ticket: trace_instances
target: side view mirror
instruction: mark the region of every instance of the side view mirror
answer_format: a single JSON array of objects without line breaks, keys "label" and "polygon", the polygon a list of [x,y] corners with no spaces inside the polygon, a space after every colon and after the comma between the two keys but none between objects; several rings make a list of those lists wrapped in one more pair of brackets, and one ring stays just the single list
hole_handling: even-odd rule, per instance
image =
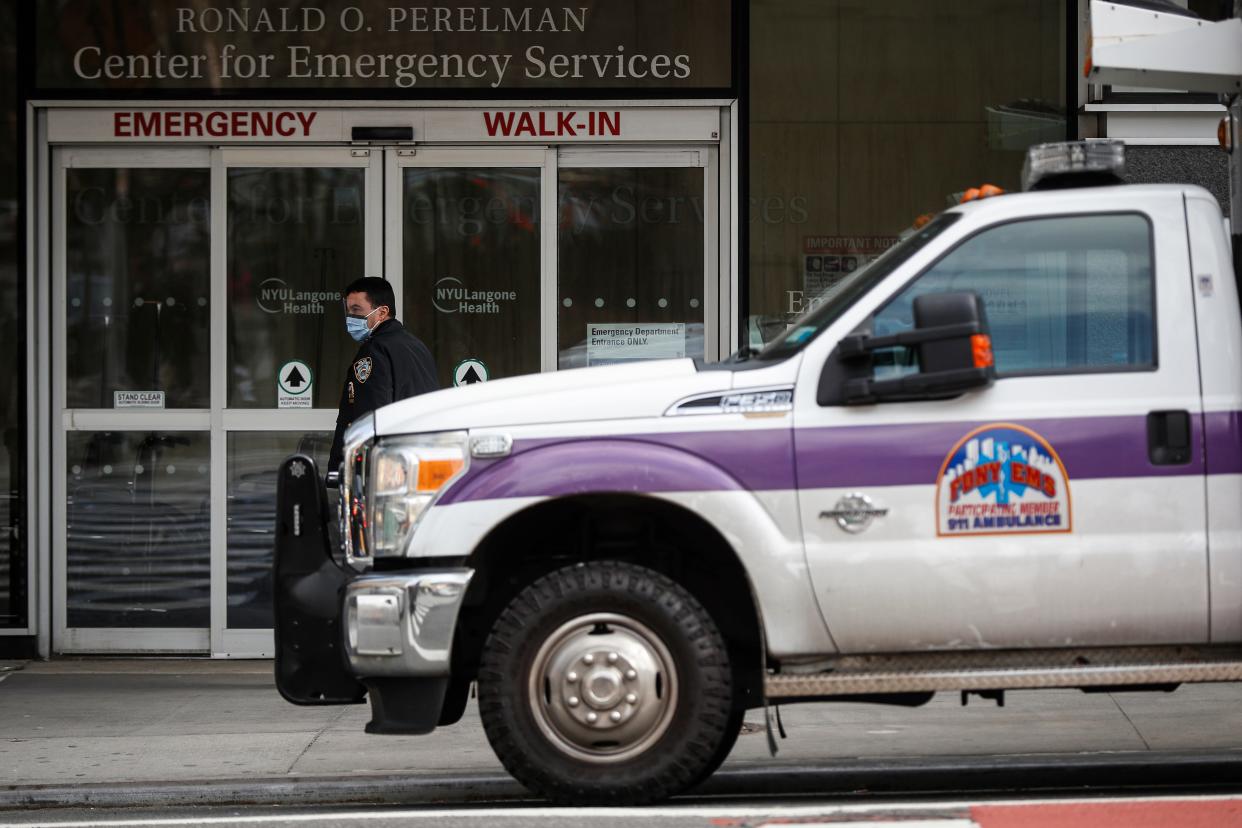
[{"label": "side view mirror", "polygon": [[[905,401],[953,397],[971,389],[989,386],[994,380],[994,361],[983,301],[973,292],[924,294],[913,302],[914,329],[890,336],[874,336],[867,332],[854,333],[842,339],[825,369],[818,394],[821,404],[866,404],[888,401]],[[919,372],[889,379],[875,379],[873,352],[892,347],[909,347],[916,350]]]}]

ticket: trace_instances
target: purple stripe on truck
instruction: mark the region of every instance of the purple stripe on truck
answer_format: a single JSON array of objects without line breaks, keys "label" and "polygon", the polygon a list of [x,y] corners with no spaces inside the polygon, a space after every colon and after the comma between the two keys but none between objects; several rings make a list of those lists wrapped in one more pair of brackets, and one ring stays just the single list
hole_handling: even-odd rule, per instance
[{"label": "purple stripe on truck", "polygon": [[1206,470],[1208,474],[1242,474],[1242,412],[1210,412],[1205,415],[1206,425],[1207,466]]},{"label": "purple stripe on truck", "polygon": [[[837,488],[904,485],[933,485],[946,455],[969,431],[993,421],[808,428],[686,432],[516,441],[510,458],[473,463],[465,476],[440,498],[438,505],[485,499],[612,492],[779,490],[802,488]],[[1192,418],[1192,459],[1187,465],[1153,466],[1148,459],[1146,416],[1065,418],[1012,421],[1042,435],[1059,454],[1071,481],[1087,479],[1181,476],[1205,473],[1242,473],[1242,412],[1220,412]],[[794,439],[797,447],[795,476]]]},{"label": "purple stripe on truck", "polygon": [[[799,484],[806,488],[934,484],[948,451],[969,431],[993,421],[974,422],[926,423],[798,430],[797,437]],[[1203,454],[1199,437],[1203,433],[1199,417],[1192,417],[1192,456],[1190,464],[1174,466],[1156,466],[1149,463],[1146,416],[1120,417],[1068,418],[1012,421],[1042,435],[1058,453],[1071,480],[1132,477],[1177,476],[1203,473]]]},{"label": "purple stripe on truck", "polygon": [[647,492],[793,489],[794,485],[790,431],[786,429],[768,429],[743,432],[688,433],[571,439],[515,441],[512,455],[507,459],[472,464],[466,475],[437,501],[437,505],[476,500],[537,496],[559,496],[605,492]]}]

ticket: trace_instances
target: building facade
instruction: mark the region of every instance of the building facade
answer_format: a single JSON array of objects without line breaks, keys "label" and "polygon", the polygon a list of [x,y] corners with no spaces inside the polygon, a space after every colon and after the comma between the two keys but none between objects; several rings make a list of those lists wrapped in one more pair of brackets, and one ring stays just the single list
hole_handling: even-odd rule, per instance
[{"label": "building facade", "polygon": [[964,188],[986,182],[1015,189],[1027,145],[1117,127],[1090,106],[1110,104],[1079,85],[1081,3],[1058,0],[603,0],[415,5],[405,0],[46,0],[0,3],[0,71],[5,77],[0,155],[0,351],[6,363],[0,450],[0,653],[184,653],[231,657],[271,654],[270,570],[276,463],[296,449],[325,459],[343,379],[355,346],[345,334],[339,289],[356,276],[382,275],[395,284],[400,318],[432,348],[443,386],[620,361],[685,356],[714,360],[771,338],[837,279],[882,253],[917,216],[942,209]]}]

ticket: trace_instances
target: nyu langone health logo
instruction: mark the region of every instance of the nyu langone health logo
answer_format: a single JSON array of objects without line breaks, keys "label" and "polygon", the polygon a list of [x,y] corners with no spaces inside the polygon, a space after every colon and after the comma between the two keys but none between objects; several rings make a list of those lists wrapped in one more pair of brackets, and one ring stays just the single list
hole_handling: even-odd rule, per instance
[{"label": "nyu langone health logo", "polygon": [[341,297],[338,291],[306,291],[290,288],[282,278],[274,277],[261,281],[256,298],[256,303],[261,310],[270,314],[321,314],[325,313],[324,302],[338,302]]},{"label": "nyu langone health logo", "polygon": [[468,289],[462,280],[456,277],[443,277],[434,284],[433,305],[440,313],[499,314],[503,307],[502,303],[517,301],[517,291],[477,290]]},{"label": "nyu langone health logo", "polygon": [[1055,450],[1042,436],[1020,425],[1003,423],[984,426],[969,433],[951,449],[942,466],[936,482],[937,535],[1063,532],[1071,531],[1071,504],[1068,475]]}]

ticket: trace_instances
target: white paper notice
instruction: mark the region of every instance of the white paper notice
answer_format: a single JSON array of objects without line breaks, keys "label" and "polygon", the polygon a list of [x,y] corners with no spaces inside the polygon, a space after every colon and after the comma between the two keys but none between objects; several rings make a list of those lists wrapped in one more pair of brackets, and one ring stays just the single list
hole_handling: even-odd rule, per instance
[{"label": "white paper notice", "polygon": [[616,323],[612,324],[587,324],[587,366],[594,366],[646,360],[684,358],[686,354],[686,327],[684,323]]},{"label": "white paper notice", "polygon": [[114,408],[150,408],[161,409],[165,408],[165,391],[114,391]]}]

